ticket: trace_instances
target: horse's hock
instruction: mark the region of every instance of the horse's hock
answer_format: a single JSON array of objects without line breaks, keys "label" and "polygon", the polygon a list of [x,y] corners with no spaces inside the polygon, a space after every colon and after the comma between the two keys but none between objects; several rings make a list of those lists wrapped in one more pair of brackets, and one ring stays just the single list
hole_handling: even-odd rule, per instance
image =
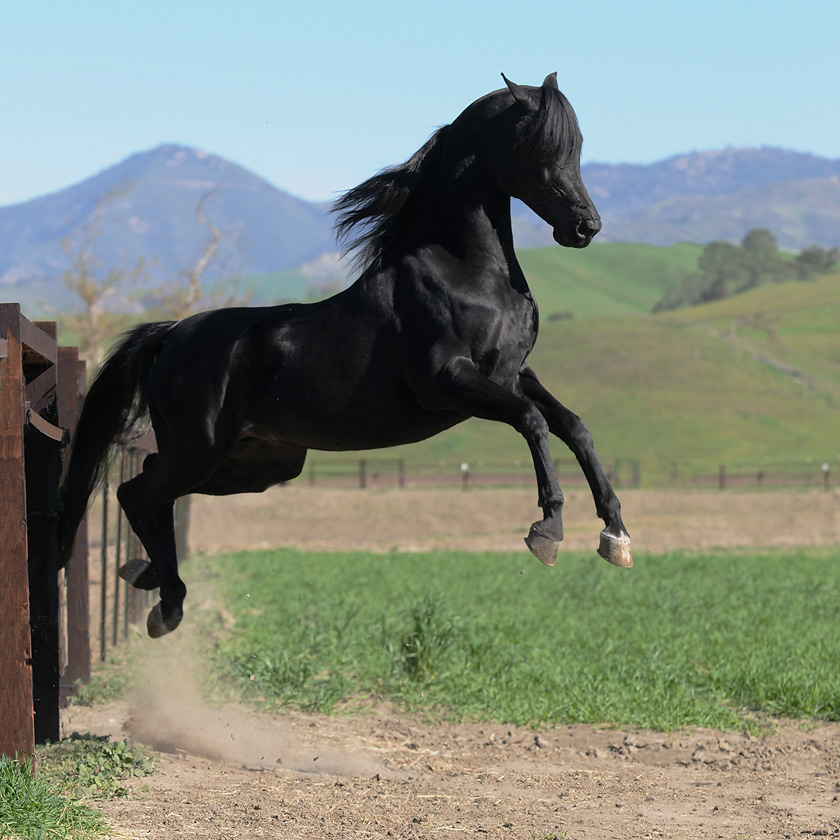
[{"label": "horse's hock", "polygon": [[22,314],[18,303],[1,303],[0,308],[0,577],[0,620],[3,624],[0,648],[0,755],[32,755],[35,743],[59,739],[59,699],[79,679],[88,679],[90,664],[86,532],[80,533],[73,559],[59,584],[57,529],[58,491],[63,460],[78,413],[85,380],[85,364],[79,361],[76,348],[57,347],[55,322],[32,322]]}]

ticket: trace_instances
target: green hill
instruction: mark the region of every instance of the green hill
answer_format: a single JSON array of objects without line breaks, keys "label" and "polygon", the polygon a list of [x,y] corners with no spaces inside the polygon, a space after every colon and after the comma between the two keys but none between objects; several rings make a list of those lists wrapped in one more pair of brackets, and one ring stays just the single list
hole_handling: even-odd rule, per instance
[{"label": "green hill", "polygon": [[542,323],[550,322],[556,316],[570,313],[576,318],[602,317],[647,314],[668,289],[694,270],[702,247],[685,243],[668,247],[618,243],[594,244],[582,251],[552,247],[521,251],[518,256],[540,310]]}]

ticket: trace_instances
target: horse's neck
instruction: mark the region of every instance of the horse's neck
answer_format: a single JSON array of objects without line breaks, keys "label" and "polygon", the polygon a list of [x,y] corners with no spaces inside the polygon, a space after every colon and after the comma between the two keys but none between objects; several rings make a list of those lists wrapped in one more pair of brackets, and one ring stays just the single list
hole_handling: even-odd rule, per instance
[{"label": "horse's neck", "polygon": [[515,255],[510,212],[510,197],[502,193],[493,185],[479,178],[461,177],[448,181],[448,189],[439,189],[429,198],[417,227],[421,232],[420,239],[443,248],[458,261],[462,262],[465,274],[473,278],[484,269],[487,279],[513,288],[526,295],[529,291],[524,275]]}]

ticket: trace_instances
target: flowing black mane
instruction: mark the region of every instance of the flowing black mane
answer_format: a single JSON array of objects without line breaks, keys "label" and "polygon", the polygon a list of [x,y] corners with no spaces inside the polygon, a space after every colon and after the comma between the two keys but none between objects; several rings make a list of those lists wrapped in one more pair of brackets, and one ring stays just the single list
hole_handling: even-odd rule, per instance
[{"label": "flowing black mane", "polygon": [[437,130],[421,148],[405,163],[384,169],[363,183],[347,191],[335,204],[332,210],[338,216],[335,228],[338,239],[343,243],[345,252],[356,251],[354,263],[361,271],[379,266],[384,250],[397,233],[404,228],[412,216],[424,186],[437,168],[445,135],[451,127],[447,125]]},{"label": "flowing black mane", "polygon": [[[405,163],[387,168],[342,195],[333,206],[332,212],[338,214],[334,230],[346,253],[355,251],[354,265],[360,272],[380,268],[384,250],[399,232],[404,230],[413,217],[427,183],[439,165],[442,147],[446,138],[456,128],[455,124],[442,127]],[[556,78],[553,85],[531,89],[539,92],[539,100],[531,119],[521,119],[517,127],[516,144],[536,156],[561,156],[563,165],[579,159],[581,139],[576,117],[568,100],[556,87]],[[486,109],[482,107],[491,99],[502,101],[506,107],[511,101],[505,97],[503,101],[498,90],[473,103],[456,123],[480,109],[486,118]]]}]

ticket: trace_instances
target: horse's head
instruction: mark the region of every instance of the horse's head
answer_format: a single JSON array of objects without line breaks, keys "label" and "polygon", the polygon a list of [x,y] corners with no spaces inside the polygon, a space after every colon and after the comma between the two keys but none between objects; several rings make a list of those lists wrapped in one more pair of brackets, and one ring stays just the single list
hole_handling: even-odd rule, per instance
[{"label": "horse's head", "polygon": [[580,170],[580,155],[582,139],[575,113],[568,101],[558,88],[555,74],[550,74],[541,87],[519,86],[505,78],[509,93],[503,89],[499,95],[507,98],[508,103],[501,114],[508,130],[501,132],[507,141],[493,157],[496,181],[504,191],[522,200],[553,228],[554,240],[564,247],[585,248],[602,228],[601,219],[583,182]]}]

